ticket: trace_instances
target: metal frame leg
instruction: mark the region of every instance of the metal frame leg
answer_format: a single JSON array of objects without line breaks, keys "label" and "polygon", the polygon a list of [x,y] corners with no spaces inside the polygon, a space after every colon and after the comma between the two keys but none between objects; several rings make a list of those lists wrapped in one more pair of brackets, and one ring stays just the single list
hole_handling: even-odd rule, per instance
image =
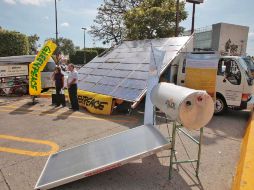
[{"label": "metal frame leg", "polygon": [[203,138],[203,128],[200,129],[199,144],[198,143],[199,147],[198,152],[198,157],[196,171],[196,177],[200,176],[199,175],[200,160],[201,154],[201,150]]},{"label": "metal frame leg", "polygon": [[[201,151],[203,135],[203,128],[200,129],[199,141],[197,140],[189,134],[179,127],[183,127],[180,125],[179,126],[175,123],[177,122],[173,122],[172,134],[171,145],[172,145],[170,158],[169,173],[169,180],[171,180],[172,176],[173,168],[173,164],[186,163],[191,163],[196,162],[196,170],[195,168],[196,177],[198,177],[199,173],[200,161],[201,155]],[[183,134],[184,135],[197,144],[198,144],[198,152],[197,159],[185,160],[178,161],[176,158],[175,151],[176,132],[176,131],[178,130],[181,131]],[[175,156],[175,161],[174,159]]]},{"label": "metal frame leg", "polygon": [[172,136],[171,143],[172,146],[171,151],[170,159],[169,172],[169,181],[172,177],[173,167],[173,158],[175,154],[175,143],[176,127],[176,122],[173,122]]}]

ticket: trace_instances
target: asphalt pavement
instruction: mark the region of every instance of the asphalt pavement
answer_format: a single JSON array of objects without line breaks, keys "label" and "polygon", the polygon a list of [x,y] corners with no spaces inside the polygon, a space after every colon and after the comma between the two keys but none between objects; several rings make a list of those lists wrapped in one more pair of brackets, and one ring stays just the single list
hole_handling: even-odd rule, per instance
[{"label": "asphalt pavement", "polygon": [[[110,116],[102,116],[91,114],[82,109],[80,112],[72,112],[66,107],[64,108],[60,107],[56,108],[51,106],[50,99],[39,99],[39,103],[32,105],[30,97],[22,97],[20,98],[1,98],[0,105],[0,190],[28,190],[33,189],[47,160],[49,154],[61,150],[98,139],[138,126],[143,123],[143,114],[139,111],[134,111],[132,115],[116,113]],[[68,184],[55,188],[57,190],[78,190],[89,189],[93,190],[103,189],[108,190],[115,189],[132,190],[179,189],[184,190],[192,189],[223,190],[231,189],[232,180],[235,172],[240,154],[240,147],[242,139],[250,113],[246,111],[229,111],[222,116],[214,116],[209,125],[204,128],[204,132],[201,155],[201,161],[199,179],[195,175],[195,164],[183,164],[175,165],[172,179],[168,181],[169,159],[170,150],[167,150],[159,153],[130,163],[115,169]],[[179,131],[176,141],[176,156],[178,160],[196,158],[197,154],[197,145],[192,142]],[[158,118],[158,127],[165,136],[170,136],[172,128],[172,124],[166,124],[165,118]],[[193,137],[198,138],[199,131],[188,131]]]}]

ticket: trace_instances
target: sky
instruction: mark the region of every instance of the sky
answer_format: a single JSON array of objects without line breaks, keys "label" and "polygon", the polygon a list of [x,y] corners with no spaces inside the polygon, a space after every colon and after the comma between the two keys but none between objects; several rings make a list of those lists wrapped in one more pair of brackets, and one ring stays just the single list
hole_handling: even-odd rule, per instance
[{"label": "sky", "polygon": [[[55,23],[54,0],[0,0],[0,26],[5,29],[18,31],[28,35],[38,34],[40,37],[40,43],[43,43],[45,39],[50,37],[55,38]],[[195,28],[205,27],[220,22],[243,25],[249,27],[249,38],[247,46],[247,54],[254,56],[254,16],[253,14],[254,0],[204,0],[204,3],[196,6],[195,24]],[[84,31],[80,28],[84,27],[88,28],[92,25],[97,13],[97,9],[104,0],[57,0],[58,16],[58,27],[59,37],[69,38],[74,42],[75,46],[79,46],[83,49],[84,39]],[[186,3],[186,9],[188,13],[188,18],[179,24],[188,30],[191,28],[192,4]],[[86,47],[103,47],[101,42],[93,39],[87,32],[86,34]]]}]

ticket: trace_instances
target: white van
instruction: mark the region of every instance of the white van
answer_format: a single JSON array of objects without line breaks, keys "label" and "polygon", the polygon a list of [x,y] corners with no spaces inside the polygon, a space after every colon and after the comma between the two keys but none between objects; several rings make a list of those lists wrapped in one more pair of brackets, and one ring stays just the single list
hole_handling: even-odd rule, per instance
[{"label": "white van", "polygon": [[[247,66],[245,61],[241,57],[233,56],[222,56],[219,60],[217,73],[216,84],[216,97],[215,110],[215,114],[220,114],[224,112],[228,108],[236,109],[240,110],[247,109],[253,109],[254,99],[252,95],[253,93],[253,80],[251,76],[251,73]],[[185,86],[185,73],[186,59],[184,55],[180,59],[178,72],[177,77],[177,84],[181,86]]]},{"label": "white van", "polygon": [[[19,56],[16,56],[0,57],[0,89],[2,93],[3,91],[6,95],[11,94],[15,94],[15,93],[13,89],[18,89],[16,88],[19,84],[21,86],[17,88],[24,93],[22,94],[28,94],[28,86],[29,64],[34,61],[36,55],[23,55]],[[44,69],[41,73],[42,89],[50,88],[55,86],[54,83],[51,78],[53,72],[54,72],[56,65],[53,59],[51,57]],[[15,86],[15,88],[12,87]]]}]

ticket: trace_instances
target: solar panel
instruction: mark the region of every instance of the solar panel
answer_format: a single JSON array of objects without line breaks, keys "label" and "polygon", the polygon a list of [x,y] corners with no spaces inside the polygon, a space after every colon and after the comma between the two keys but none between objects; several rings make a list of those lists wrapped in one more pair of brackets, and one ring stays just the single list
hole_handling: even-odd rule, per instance
[{"label": "solar panel", "polygon": [[85,82],[90,82],[95,83],[99,82],[102,78],[102,76],[89,75],[82,81],[79,83],[82,83],[84,81]]},{"label": "solar panel", "polygon": [[146,85],[146,81],[142,80],[132,79],[125,79],[127,80],[123,81],[124,82],[119,85],[122,87],[132,88],[139,89],[145,89]]},{"label": "solar panel", "polygon": [[105,77],[98,83],[100,84],[111,85],[115,86],[120,83],[123,79],[121,78],[115,77],[117,78],[111,77]]},{"label": "solar panel", "polygon": [[95,58],[79,70],[79,73],[83,75],[79,80],[79,89],[112,96],[121,99],[133,102],[139,101],[146,90],[146,81],[148,76],[151,48],[151,47],[155,47],[161,50],[165,50],[166,52],[161,69],[165,69],[176,57],[185,45],[186,45],[191,38],[192,37],[187,36],[183,37],[178,37],[148,40],[130,41],[125,41],[100,57]]},{"label": "solar panel", "polygon": [[89,90],[90,89],[96,85],[96,83],[84,82],[80,83],[79,81],[78,88],[81,89],[85,89]]},{"label": "solar panel", "polygon": [[112,70],[108,69],[95,69],[89,74],[94,75],[101,76],[105,76],[105,75]]},{"label": "solar panel", "polygon": [[126,77],[132,72],[128,70],[127,71],[123,70],[111,70],[110,72],[105,75],[110,76],[117,77],[121,78]]},{"label": "solar panel", "polygon": [[103,94],[112,95],[112,93],[115,88],[115,86],[113,86],[102,84],[97,84],[97,85],[90,89],[89,90],[89,91],[94,92],[99,94]]},{"label": "solar panel", "polygon": [[92,72],[93,70],[93,68],[84,67],[80,69],[79,68],[79,73],[82,74],[88,74]]},{"label": "solar panel", "polygon": [[117,88],[115,92],[112,93],[112,96],[118,98],[119,98],[130,101],[138,101],[137,99],[139,95],[140,95],[143,90],[131,88],[128,88],[122,87],[121,86]]},{"label": "solar panel", "polygon": [[129,78],[136,79],[141,79],[145,81],[147,80],[148,76],[148,72],[142,71],[134,71],[129,77]]}]

